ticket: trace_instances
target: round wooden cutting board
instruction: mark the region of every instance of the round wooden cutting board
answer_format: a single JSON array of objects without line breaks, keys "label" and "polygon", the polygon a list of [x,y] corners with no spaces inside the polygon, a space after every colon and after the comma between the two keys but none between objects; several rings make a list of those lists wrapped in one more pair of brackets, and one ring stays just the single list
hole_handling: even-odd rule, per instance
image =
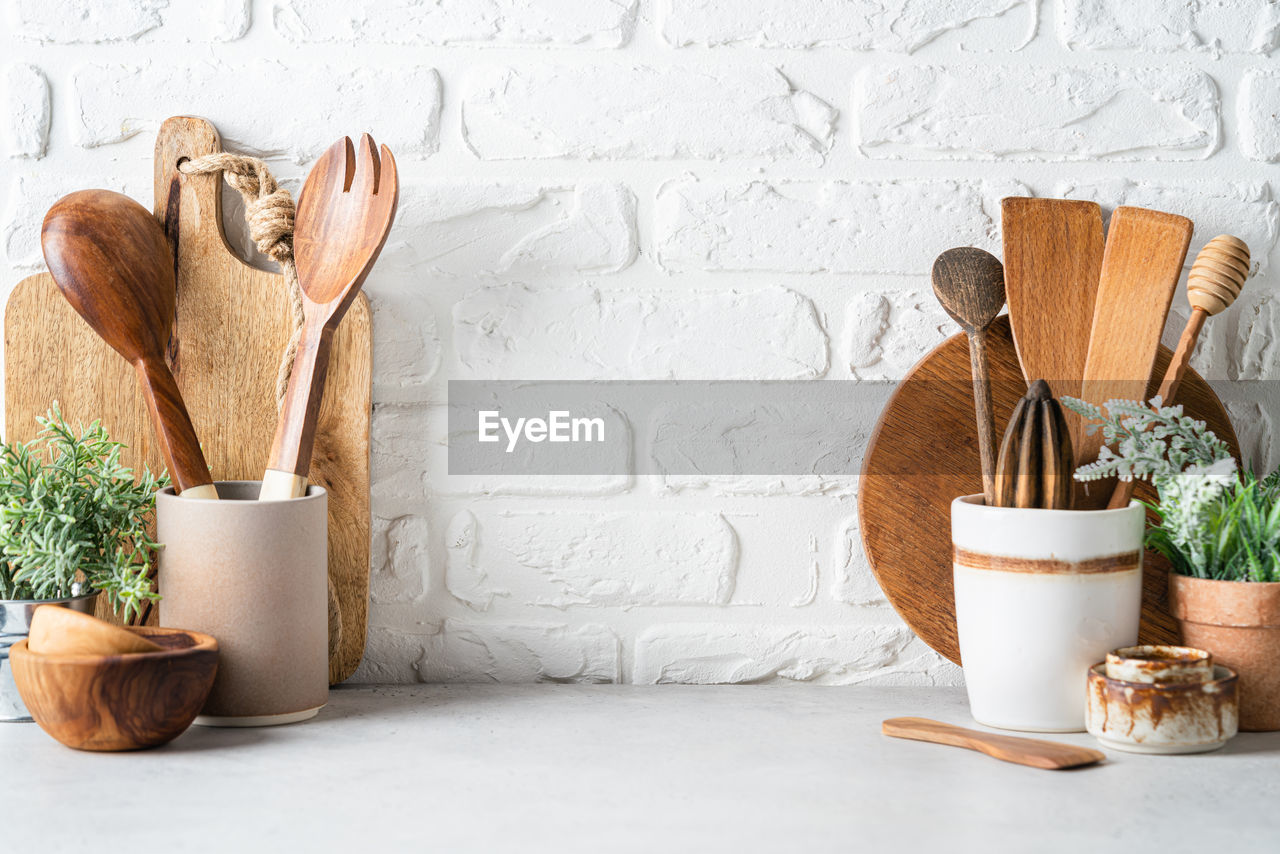
[{"label": "round wooden cutting board", "polygon": [[[955,624],[950,533],[950,503],[954,497],[982,492],[967,340],[961,333],[945,341],[914,367],[891,397],[870,440],[863,462],[859,501],[862,541],[874,575],[889,601],[909,626],[928,645],[958,665],[960,660]],[[1026,388],[1017,359],[1007,316],[999,317],[989,329],[988,344],[996,433],[1001,435],[1015,404]],[[1144,595],[1140,643],[1177,643],[1179,633],[1167,605],[1168,561],[1148,550],[1144,560]],[[1190,415],[1202,420],[1239,455],[1238,441],[1223,406],[1204,379],[1189,369],[1176,399]],[[1161,346],[1147,395],[1154,395],[1172,354]],[[1141,482],[1134,496],[1148,502],[1155,498],[1151,486]],[[1111,482],[1101,486],[1110,494]]]}]

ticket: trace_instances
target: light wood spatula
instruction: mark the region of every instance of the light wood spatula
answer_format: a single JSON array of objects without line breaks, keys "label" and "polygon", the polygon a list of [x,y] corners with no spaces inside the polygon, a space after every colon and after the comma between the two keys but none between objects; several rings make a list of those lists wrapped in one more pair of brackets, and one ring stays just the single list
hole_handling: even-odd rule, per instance
[{"label": "light wood spatula", "polygon": [[[1011,197],[1001,200],[1005,282],[1014,342],[1027,385],[1044,378],[1054,398],[1080,395],[1105,245],[1101,210],[1098,203],[1076,200]],[[1077,447],[1083,426],[1078,416],[1067,414],[1067,425],[1072,441]]]},{"label": "light wood spatula", "polygon": [[298,200],[294,238],[294,258],[303,298],[305,321],[261,489],[260,500],[290,499],[305,494],[333,334],[381,251],[393,222],[398,200],[398,180],[395,160],[385,145],[379,151],[371,135],[364,134],[357,153],[349,137],[332,144],[309,173]]},{"label": "light wood spatula", "polygon": [[[1187,294],[1192,310],[1157,393],[1163,406],[1173,405],[1205,321],[1229,307],[1238,296],[1250,271],[1250,253],[1246,243],[1231,235],[1221,235],[1215,238],[1200,251],[1188,276]],[[1136,483],[1131,479],[1118,482],[1108,504],[1108,509],[1118,509],[1128,506]]]},{"label": "light wood spatula", "polygon": [[[1080,398],[1099,406],[1111,399],[1144,400],[1171,302],[1182,270],[1193,229],[1192,221],[1182,216],[1134,207],[1119,207],[1112,213],[1095,307]],[[1105,507],[1115,486],[1113,482],[1089,490],[1077,489],[1075,505],[1078,510]],[[1081,465],[1094,461],[1104,440],[1100,430],[1082,435],[1076,447],[1076,464]]]},{"label": "light wood spatula", "polygon": [[84,190],[67,195],[49,209],[43,223],[40,243],[53,280],[74,309],[102,339],[134,366],[148,406],[162,455],[177,491],[185,498],[217,499],[217,493],[182,396],[164,357],[177,310],[173,256],[162,227],[150,212],[126,195],[104,190]]},{"label": "light wood spatula", "polygon": [[1044,740],[992,734],[918,717],[902,717],[885,720],[882,725],[883,735],[960,747],[981,752],[1003,761],[1049,770],[1058,770],[1094,764],[1105,760],[1105,755],[1097,750]]}]

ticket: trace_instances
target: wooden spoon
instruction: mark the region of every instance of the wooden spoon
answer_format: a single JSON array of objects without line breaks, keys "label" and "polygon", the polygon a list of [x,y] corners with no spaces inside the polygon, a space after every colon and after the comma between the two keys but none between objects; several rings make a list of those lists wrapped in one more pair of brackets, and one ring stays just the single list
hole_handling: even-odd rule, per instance
[{"label": "wooden spoon", "polygon": [[1005,304],[1005,290],[1002,264],[993,255],[981,249],[965,247],[946,250],[935,260],[932,270],[932,281],[934,293],[944,309],[962,328],[968,336],[984,495],[987,505],[994,505],[995,437],[986,346],[987,329]]},{"label": "wooden spoon", "polygon": [[[1089,201],[1011,197],[1001,200],[1005,282],[1017,357],[1028,385],[1043,377],[1054,397],[1080,395],[1104,251],[1103,221],[1099,204]],[[1079,417],[1071,414],[1067,420],[1072,442],[1078,443],[1083,426]]]},{"label": "wooden spoon", "polygon": [[[1238,296],[1250,269],[1250,254],[1247,244],[1232,235],[1221,235],[1215,238],[1200,251],[1188,276],[1187,293],[1192,310],[1158,392],[1162,406],[1172,405],[1205,321],[1231,305]],[[1136,483],[1131,479],[1117,482],[1107,509],[1118,509],[1128,506]]]},{"label": "wooden spoon", "polygon": [[74,192],[55,203],[44,219],[41,237],[43,253],[55,283],[73,307],[106,342],[135,367],[148,405],[162,455],[177,490],[183,497],[214,499],[218,497],[194,429],[173,376],[164,358],[177,304],[173,257],[163,229],[150,212],[127,196],[101,189]]},{"label": "wooden spoon", "polygon": [[88,615],[55,605],[43,605],[36,608],[31,621],[27,648],[34,654],[47,655],[118,655],[162,651],[162,647],[149,639]]},{"label": "wooden spoon", "polygon": [[394,218],[398,199],[398,181],[395,160],[385,145],[379,154],[372,137],[366,133],[361,139],[358,157],[348,136],[331,145],[310,172],[298,199],[294,240],[294,257],[303,297],[305,320],[259,499],[263,500],[290,499],[305,494],[333,333],[358,292],[383,247]]},{"label": "wooden spoon", "polygon": [[[1182,216],[1133,207],[1119,207],[1111,217],[1080,396],[1089,403],[1102,406],[1110,399],[1143,400],[1149,383],[1172,297],[1179,280],[1193,229],[1192,221]],[[1090,434],[1083,432],[1076,447],[1076,463],[1085,464],[1095,461],[1104,438],[1099,429]],[[1093,510],[1107,505],[1113,487],[1098,490],[1077,484],[1076,508]]]},{"label": "wooden spoon", "polygon": [[917,717],[903,717],[884,720],[881,733],[894,737],[960,747],[981,752],[1003,761],[1049,770],[1058,770],[1094,764],[1105,760],[1105,754],[1097,750],[1044,740],[992,734]]}]

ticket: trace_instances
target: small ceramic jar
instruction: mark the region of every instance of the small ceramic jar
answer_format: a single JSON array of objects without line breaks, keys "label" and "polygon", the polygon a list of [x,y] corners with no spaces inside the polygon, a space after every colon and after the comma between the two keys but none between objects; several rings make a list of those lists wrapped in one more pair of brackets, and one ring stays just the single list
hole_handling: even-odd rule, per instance
[{"label": "small ceramic jar", "polygon": [[1119,649],[1107,655],[1107,660],[1092,667],[1088,677],[1087,730],[1106,746],[1129,752],[1164,754],[1198,753],[1215,750],[1236,734],[1238,723],[1238,693],[1236,673],[1223,666],[1215,666],[1209,653],[1191,648],[1171,646],[1144,646]]},{"label": "small ceramic jar", "polygon": [[1161,645],[1143,645],[1118,649],[1108,653],[1105,662],[1105,672],[1109,679],[1140,683],[1173,683],[1204,682],[1212,680],[1214,671],[1213,655],[1205,651],[1188,647]]}]

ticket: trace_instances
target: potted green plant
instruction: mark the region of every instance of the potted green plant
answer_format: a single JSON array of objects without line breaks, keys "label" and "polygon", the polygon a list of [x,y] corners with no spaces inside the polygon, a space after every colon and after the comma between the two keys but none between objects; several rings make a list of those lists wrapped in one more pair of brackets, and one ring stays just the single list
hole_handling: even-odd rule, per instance
[{"label": "potted green plant", "polygon": [[1066,399],[1063,404],[1089,421],[1100,422],[1106,442],[1097,461],[1077,469],[1076,479],[1088,480],[1110,476],[1150,478],[1157,491],[1158,503],[1148,506],[1157,516],[1145,535],[1147,545],[1171,561],[1170,604],[1186,645],[1210,651],[1218,661],[1238,672],[1241,686],[1240,729],[1265,732],[1280,729],[1280,469],[1261,479],[1251,472],[1241,473],[1227,446],[1201,422],[1184,415],[1181,406],[1163,407],[1157,397],[1150,407],[1135,401],[1111,400],[1103,409],[1075,399]]},{"label": "potted green plant", "polygon": [[140,478],[120,462],[121,444],[112,441],[99,421],[75,432],[66,425],[56,407],[39,421],[40,433],[29,443],[0,443],[0,720],[31,720],[14,685],[8,662],[8,647],[27,635],[30,616],[40,604],[57,604],[92,614],[99,593],[125,621],[139,614],[146,603],[159,598],[151,582],[152,551],[158,546],[147,533],[157,490],[168,482],[144,469]]}]

